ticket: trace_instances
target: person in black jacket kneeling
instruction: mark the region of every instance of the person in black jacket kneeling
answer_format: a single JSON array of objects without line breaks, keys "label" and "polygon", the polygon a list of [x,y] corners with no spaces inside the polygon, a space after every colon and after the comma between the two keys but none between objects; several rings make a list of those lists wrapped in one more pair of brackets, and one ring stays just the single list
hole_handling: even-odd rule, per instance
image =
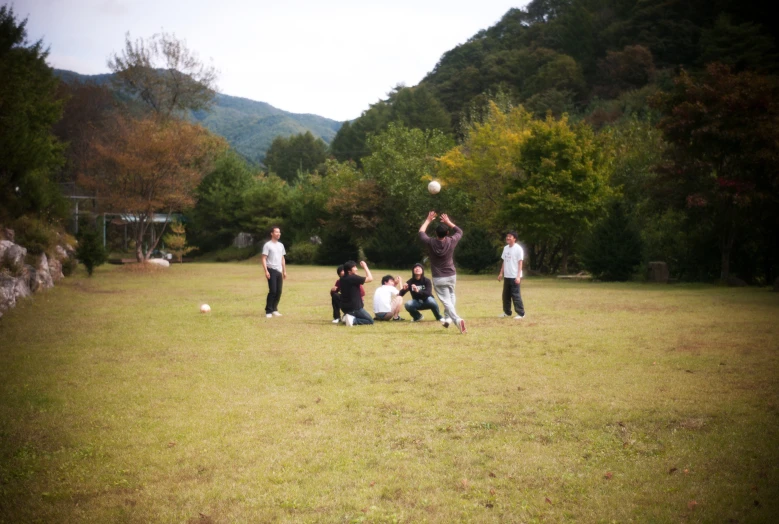
[{"label": "person in black jacket kneeling", "polygon": [[[412,298],[405,303],[405,308],[409,313],[415,322],[423,320],[423,315],[418,311],[430,309],[438,322],[442,320],[438,303],[432,295],[433,288],[432,283],[424,274],[424,266],[420,263],[416,263],[412,269],[412,278],[405,283],[399,294],[403,296],[410,291]],[[444,327],[448,327],[448,323],[444,323]]]}]

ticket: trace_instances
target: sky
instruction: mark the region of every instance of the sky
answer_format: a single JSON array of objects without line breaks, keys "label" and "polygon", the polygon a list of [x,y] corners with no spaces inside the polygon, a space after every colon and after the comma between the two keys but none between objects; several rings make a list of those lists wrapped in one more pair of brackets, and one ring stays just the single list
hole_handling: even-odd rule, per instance
[{"label": "sky", "polygon": [[122,50],[127,31],[133,40],[162,32],[173,33],[206,63],[212,63],[219,72],[218,90],[225,94],[266,102],[280,109],[295,113],[310,113],[341,121],[354,119],[398,84],[414,86],[434,68],[443,53],[466,41],[479,31],[495,24],[511,7],[523,7],[529,0],[405,0],[383,1],[357,0],[254,0],[0,0],[11,5],[18,21],[27,18],[28,41],[42,40],[50,49],[48,60],[52,67],[87,74],[108,73],[107,57]]}]

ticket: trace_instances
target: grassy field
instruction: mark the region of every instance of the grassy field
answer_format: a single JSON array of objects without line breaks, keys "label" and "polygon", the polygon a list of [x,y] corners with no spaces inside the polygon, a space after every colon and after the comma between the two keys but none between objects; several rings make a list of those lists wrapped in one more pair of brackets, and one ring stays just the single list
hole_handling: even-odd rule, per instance
[{"label": "grassy field", "polygon": [[[291,267],[280,307],[284,317],[266,320],[263,309],[267,286],[256,263],[188,264],[149,274],[122,267],[100,267],[91,280],[81,272],[7,313],[0,321],[0,522],[771,522],[779,516],[779,296],[762,289],[732,289],[698,285],[601,284],[532,279],[523,281],[526,319],[499,319],[501,285],[491,276],[459,276],[458,311],[469,323],[465,337],[432,321],[348,328],[331,324],[328,290],[337,276],[332,268]],[[214,309],[208,316],[197,312],[204,301]]]}]

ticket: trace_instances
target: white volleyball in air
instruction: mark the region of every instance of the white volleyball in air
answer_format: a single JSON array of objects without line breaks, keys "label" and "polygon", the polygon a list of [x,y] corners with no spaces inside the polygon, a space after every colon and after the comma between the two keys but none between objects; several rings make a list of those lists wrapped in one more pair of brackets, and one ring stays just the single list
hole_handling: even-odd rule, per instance
[{"label": "white volleyball in air", "polygon": [[200,308],[200,312],[203,313],[210,313],[211,309],[209,305],[207,304],[202,304]]},{"label": "white volleyball in air", "polygon": [[428,190],[431,194],[435,194],[439,193],[441,189],[441,185],[438,181],[434,180],[428,184]]}]

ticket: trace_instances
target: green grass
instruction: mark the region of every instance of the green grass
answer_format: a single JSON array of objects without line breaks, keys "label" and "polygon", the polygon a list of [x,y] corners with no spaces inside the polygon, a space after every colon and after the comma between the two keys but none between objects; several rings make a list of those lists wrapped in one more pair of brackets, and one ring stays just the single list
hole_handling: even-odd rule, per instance
[{"label": "green grass", "polygon": [[[469,323],[466,337],[433,321],[348,328],[331,324],[328,290],[336,276],[332,268],[290,267],[280,308],[283,318],[264,318],[265,281],[256,263],[184,264],[148,275],[103,265],[90,280],[81,272],[8,312],[0,321],[0,522],[561,522],[769,522],[779,516],[779,296],[761,289],[733,289],[696,285],[595,284],[536,279],[523,281],[526,320],[499,319],[501,286],[492,276],[459,276],[457,309]],[[208,316],[197,312],[204,301],[214,309]]]}]

